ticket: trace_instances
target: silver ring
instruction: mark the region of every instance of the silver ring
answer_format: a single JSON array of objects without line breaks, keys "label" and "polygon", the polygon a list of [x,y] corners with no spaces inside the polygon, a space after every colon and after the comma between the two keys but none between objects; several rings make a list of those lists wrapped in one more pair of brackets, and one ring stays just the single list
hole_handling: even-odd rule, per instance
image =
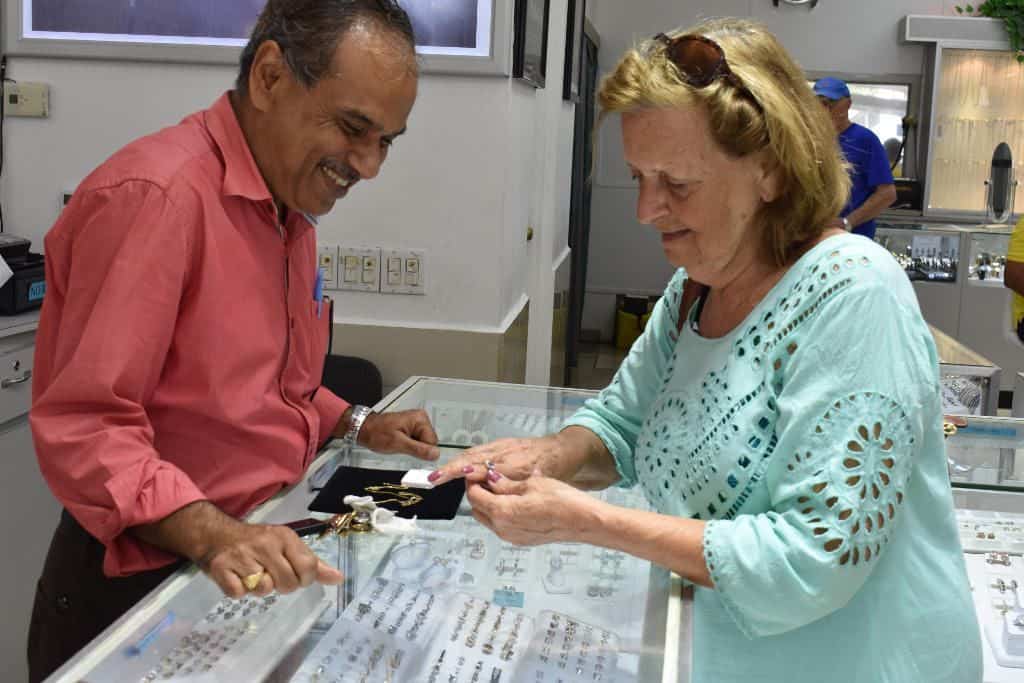
[{"label": "silver ring", "polygon": [[492,472],[495,468],[495,464],[490,460],[486,460],[484,464],[487,470]]}]

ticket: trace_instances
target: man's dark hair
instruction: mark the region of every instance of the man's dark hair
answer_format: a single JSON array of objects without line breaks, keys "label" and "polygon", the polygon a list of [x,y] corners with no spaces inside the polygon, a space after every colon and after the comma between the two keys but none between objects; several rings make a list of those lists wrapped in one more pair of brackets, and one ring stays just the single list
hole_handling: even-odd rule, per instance
[{"label": "man's dark hair", "polygon": [[396,0],[268,0],[241,55],[236,87],[242,93],[247,91],[249,74],[258,48],[264,41],[273,40],[279,45],[288,66],[298,81],[307,87],[312,87],[327,71],[340,41],[348,31],[361,22],[368,21],[393,32],[407,43],[411,50],[415,48],[415,38],[410,18]]}]

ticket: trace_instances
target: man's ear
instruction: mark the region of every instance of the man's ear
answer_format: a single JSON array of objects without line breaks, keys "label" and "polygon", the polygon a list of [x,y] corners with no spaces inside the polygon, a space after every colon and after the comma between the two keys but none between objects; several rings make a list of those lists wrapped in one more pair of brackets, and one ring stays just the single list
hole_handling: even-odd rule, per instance
[{"label": "man's ear", "polygon": [[264,42],[258,47],[248,74],[248,94],[254,108],[262,112],[269,110],[275,100],[280,97],[287,84],[289,76],[288,67],[284,59],[280,46],[273,39]]}]

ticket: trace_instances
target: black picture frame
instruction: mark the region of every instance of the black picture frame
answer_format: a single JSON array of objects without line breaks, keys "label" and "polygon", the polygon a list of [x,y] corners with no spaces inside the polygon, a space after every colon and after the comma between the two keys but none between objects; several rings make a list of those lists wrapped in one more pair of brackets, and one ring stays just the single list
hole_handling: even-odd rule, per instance
[{"label": "black picture frame", "polygon": [[580,102],[580,83],[582,68],[582,53],[583,35],[585,30],[586,0],[569,0],[568,7],[565,63],[563,83],[563,99],[575,103]]},{"label": "black picture frame", "polygon": [[545,88],[546,65],[548,30],[549,0],[516,0],[513,65],[513,77],[523,80],[537,88]]}]

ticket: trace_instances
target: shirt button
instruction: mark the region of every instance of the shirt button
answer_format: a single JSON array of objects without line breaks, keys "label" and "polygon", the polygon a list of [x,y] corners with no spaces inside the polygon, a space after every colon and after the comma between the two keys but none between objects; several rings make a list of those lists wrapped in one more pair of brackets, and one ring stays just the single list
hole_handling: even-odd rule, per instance
[{"label": "shirt button", "polygon": [[69,610],[71,606],[70,601],[67,595],[60,595],[56,601],[57,607],[60,612],[65,612]]}]

